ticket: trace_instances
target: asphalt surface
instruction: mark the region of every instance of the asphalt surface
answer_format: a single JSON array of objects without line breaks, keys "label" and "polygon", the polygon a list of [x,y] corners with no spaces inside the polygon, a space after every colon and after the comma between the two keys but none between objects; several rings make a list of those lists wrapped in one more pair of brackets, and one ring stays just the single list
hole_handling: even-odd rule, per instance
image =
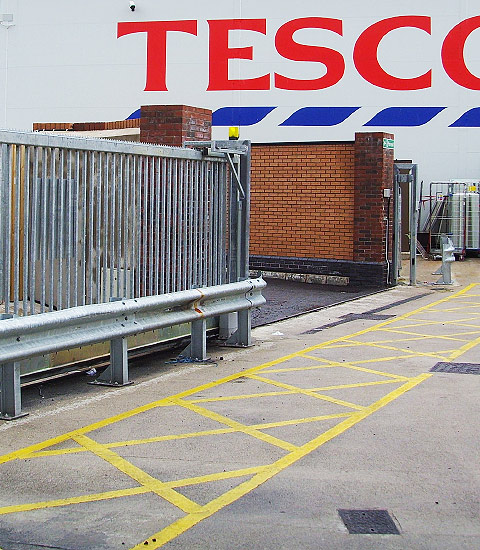
[{"label": "asphalt surface", "polygon": [[[210,348],[212,364],[168,364],[169,354],[143,359],[131,367],[135,384],[121,389],[87,386],[81,376],[83,390],[64,381],[43,387],[43,397],[29,387],[24,407],[31,415],[14,423],[0,423],[0,549],[5,550],[100,550],[152,548],[214,550],[439,550],[475,550],[480,547],[479,417],[480,373],[480,261],[454,265],[454,287],[433,287],[431,273],[439,264],[426,265],[419,286],[397,288],[254,329],[255,346],[247,349]],[[468,375],[431,369],[444,364],[469,366]],[[342,518],[357,514],[363,534],[355,534]],[[391,523],[378,519],[381,510]],[[393,535],[384,531],[393,525]]]},{"label": "asphalt surface", "polygon": [[254,327],[276,322],[280,320],[296,316],[308,312],[338,304],[377,292],[376,288],[367,288],[349,287],[315,284],[271,278],[265,278],[267,286],[263,294],[268,302],[263,307],[252,312],[252,326]]}]

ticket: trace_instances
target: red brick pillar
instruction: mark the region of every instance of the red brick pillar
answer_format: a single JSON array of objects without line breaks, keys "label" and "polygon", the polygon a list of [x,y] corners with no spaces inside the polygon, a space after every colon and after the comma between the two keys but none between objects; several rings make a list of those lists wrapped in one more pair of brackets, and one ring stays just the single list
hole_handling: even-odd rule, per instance
[{"label": "red brick pillar", "polygon": [[[386,248],[386,233],[387,223],[386,218],[388,213],[390,227],[389,246],[389,257],[391,258],[392,243],[391,238],[391,230],[393,223],[393,176],[394,162],[393,135],[380,132],[373,133],[355,133],[355,151],[354,190],[355,194],[354,205],[354,261],[378,264],[377,275],[383,279],[380,283],[386,284],[387,264],[385,252]],[[384,196],[384,189],[390,189],[391,195],[390,203]],[[390,210],[387,214],[387,204],[391,205]]]},{"label": "red brick pillar", "polygon": [[174,146],[183,146],[184,141],[211,141],[212,110],[182,105],[149,105],[141,107],[140,130],[140,141],[143,142]]}]

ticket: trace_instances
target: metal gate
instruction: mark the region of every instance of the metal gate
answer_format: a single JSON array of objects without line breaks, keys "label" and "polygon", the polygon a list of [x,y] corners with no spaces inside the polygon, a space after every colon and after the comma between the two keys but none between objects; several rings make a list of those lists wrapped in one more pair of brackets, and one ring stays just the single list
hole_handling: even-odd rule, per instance
[{"label": "metal gate", "polygon": [[[209,142],[192,144],[197,148],[177,148],[44,134],[0,131],[0,314],[27,316],[82,306],[105,303],[118,298],[132,299],[230,283],[248,278],[248,235],[250,142]],[[227,336],[235,330],[231,320],[222,318],[222,333]],[[52,365],[43,363],[35,366],[24,365],[23,372],[41,370]]]},{"label": "metal gate", "polygon": [[231,170],[225,155],[207,156],[196,150],[21,133],[0,132],[0,297],[5,313],[28,315],[83,305],[106,302],[112,297],[135,298],[224,283],[230,280],[227,264],[229,196],[231,181]]}]

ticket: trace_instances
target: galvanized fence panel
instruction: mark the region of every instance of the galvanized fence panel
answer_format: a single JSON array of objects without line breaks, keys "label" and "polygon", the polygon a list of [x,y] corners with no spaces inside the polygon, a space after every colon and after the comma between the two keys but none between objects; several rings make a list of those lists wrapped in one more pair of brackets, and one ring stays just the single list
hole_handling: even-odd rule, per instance
[{"label": "galvanized fence panel", "polygon": [[194,150],[16,132],[0,132],[0,312],[27,315],[104,302],[116,297],[135,298],[227,283],[232,280],[227,271],[230,172],[225,156],[205,156]]}]

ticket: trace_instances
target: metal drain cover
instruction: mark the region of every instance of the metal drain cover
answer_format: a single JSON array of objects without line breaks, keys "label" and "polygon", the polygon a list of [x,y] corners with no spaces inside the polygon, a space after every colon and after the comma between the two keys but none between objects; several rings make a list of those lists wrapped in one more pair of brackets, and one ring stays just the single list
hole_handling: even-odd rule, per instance
[{"label": "metal drain cover", "polygon": [[439,362],[435,366],[430,369],[430,372],[440,372],[462,374],[469,374],[480,375],[480,364],[466,363]]},{"label": "metal drain cover", "polygon": [[387,510],[351,510],[339,509],[338,512],[342,520],[350,534],[400,534],[393,520]]}]

